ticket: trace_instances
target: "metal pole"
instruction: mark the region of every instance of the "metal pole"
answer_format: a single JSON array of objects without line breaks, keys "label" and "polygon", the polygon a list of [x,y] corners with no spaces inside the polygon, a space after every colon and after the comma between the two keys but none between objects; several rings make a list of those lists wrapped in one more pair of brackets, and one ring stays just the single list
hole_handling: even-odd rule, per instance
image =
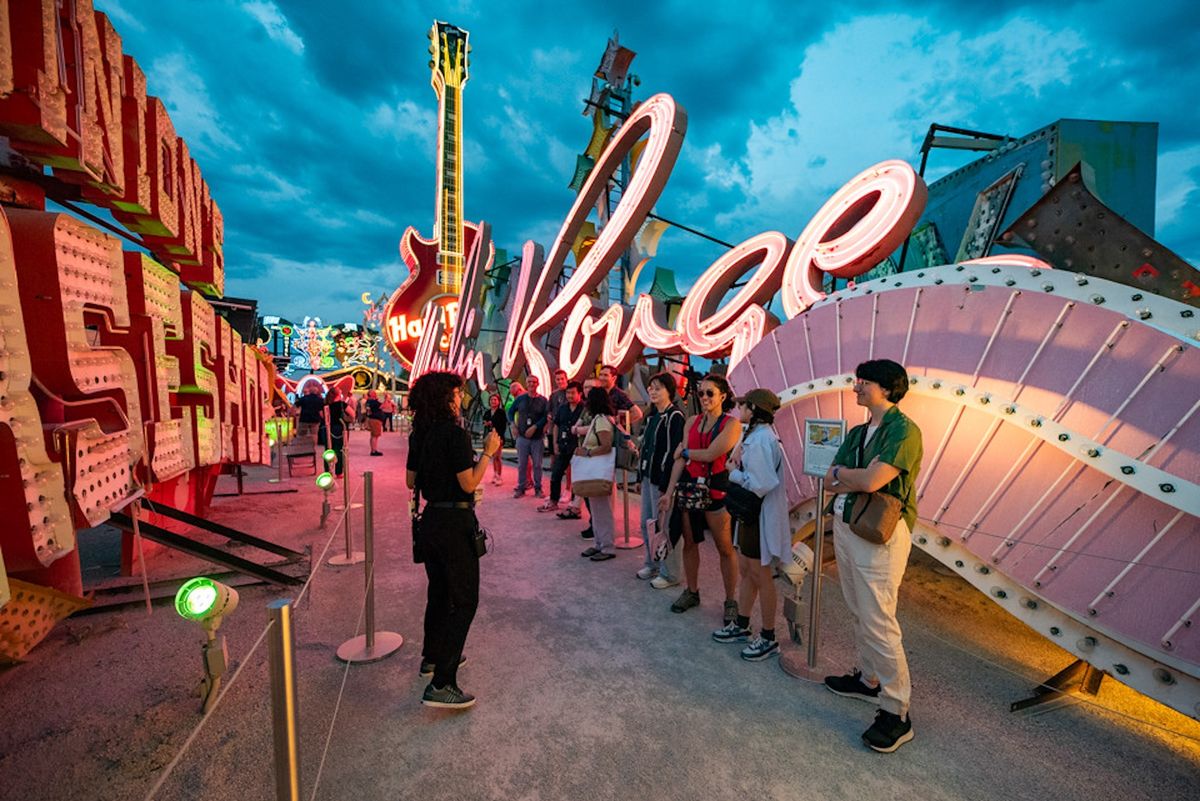
[{"label": "metal pole", "polygon": [[373,502],[373,473],[369,471],[363,475],[364,509],[364,525],[363,530],[365,553],[365,635],[356,636],[345,642],[337,650],[337,657],[342,661],[354,663],[378,661],[394,653],[402,646],[404,639],[400,634],[392,632],[375,632],[374,590],[374,549]]},{"label": "metal pole", "polygon": [[298,720],[298,703],[291,599],[278,599],[268,604],[269,615],[272,623],[269,646],[274,753],[274,770],[277,801],[299,801],[300,793],[297,728]]},{"label": "metal pole", "polygon": [[824,514],[825,498],[824,477],[819,477],[817,481],[817,495],[816,524],[814,546],[814,563],[812,573],[812,584],[809,615],[807,661],[809,670],[817,668],[818,635],[819,623],[824,531]]},{"label": "metal pole", "polygon": [[[622,492],[624,523],[624,538],[613,544],[619,549],[634,549],[642,546],[644,541],[640,536],[630,536],[629,509],[629,471],[622,469]],[[626,433],[631,433],[630,412],[625,410],[620,413],[620,420]],[[613,447],[616,448],[616,431],[614,437]],[[639,505],[639,517],[640,515],[640,503]]]}]

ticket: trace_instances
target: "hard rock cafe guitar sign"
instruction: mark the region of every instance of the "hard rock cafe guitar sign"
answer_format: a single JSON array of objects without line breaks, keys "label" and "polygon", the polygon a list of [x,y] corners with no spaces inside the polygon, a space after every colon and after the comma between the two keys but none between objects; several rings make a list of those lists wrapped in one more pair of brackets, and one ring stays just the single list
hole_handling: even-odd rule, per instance
[{"label": "hard rock cafe guitar sign", "polygon": [[[435,22],[429,33],[432,75],[431,82],[439,103],[438,150],[434,237],[426,240],[410,225],[401,238],[400,254],[409,270],[409,276],[390,298],[384,312],[385,341],[398,359],[411,368],[424,327],[423,317],[428,308],[443,308],[447,328],[451,331],[457,322],[465,259],[479,235],[479,227],[462,219],[463,202],[461,157],[462,105],[463,89],[468,79],[468,32],[448,23]],[[449,346],[449,337],[442,337],[438,344],[443,350]],[[489,245],[484,269],[491,264],[492,250]]]}]

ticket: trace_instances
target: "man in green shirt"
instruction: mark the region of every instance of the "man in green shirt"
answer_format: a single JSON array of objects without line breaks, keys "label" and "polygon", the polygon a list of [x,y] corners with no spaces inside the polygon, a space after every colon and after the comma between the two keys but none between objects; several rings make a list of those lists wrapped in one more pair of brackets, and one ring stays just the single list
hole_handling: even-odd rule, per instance
[{"label": "man in green shirt", "polygon": [[[869,421],[850,430],[825,477],[826,488],[836,495],[833,502],[833,527],[841,587],[852,619],[858,666],[847,675],[825,677],[825,684],[833,693],[878,704],[880,709],[872,726],[863,735],[863,743],[877,752],[891,753],[914,737],[909,712],[911,684],[896,612],[898,592],[911,548],[911,533],[917,518],[915,486],[923,454],[921,431],[896,405],[906,394],[909,383],[904,367],[890,360],[871,360],[856,367],[854,390],[857,404],[869,410]],[[855,505],[866,494],[878,491],[894,496],[903,502],[902,518],[887,543],[875,544],[855,535],[848,525]]]}]

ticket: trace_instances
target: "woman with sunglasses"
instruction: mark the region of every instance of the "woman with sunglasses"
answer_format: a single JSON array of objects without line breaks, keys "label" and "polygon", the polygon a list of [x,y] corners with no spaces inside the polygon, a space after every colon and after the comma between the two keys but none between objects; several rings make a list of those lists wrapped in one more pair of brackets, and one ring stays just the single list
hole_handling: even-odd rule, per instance
[{"label": "woman with sunglasses", "polygon": [[672,612],[681,613],[700,604],[698,577],[700,560],[699,549],[706,528],[710,531],[719,554],[725,597],[723,622],[727,624],[736,619],[738,612],[736,597],[738,574],[736,556],[732,542],[730,517],[724,506],[724,489],[728,482],[727,456],[741,437],[741,423],[727,412],[733,408],[733,397],[728,383],[723,376],[708,374],[701,380],[698,390],[701,413],[688,420],[685,442],[678,448],[668,487],[660,503],[660,509],[667,510],[675,501],[676,489],[681,484],[708,484],[711,501],[705,510],[683,513],[683,561],[687,587],[671,607]]}]

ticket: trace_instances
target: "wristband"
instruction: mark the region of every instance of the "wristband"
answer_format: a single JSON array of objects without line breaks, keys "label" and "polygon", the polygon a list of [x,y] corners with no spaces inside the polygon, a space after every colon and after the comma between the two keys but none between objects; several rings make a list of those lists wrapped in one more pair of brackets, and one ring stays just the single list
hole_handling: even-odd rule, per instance
[{"label": "wristband", "polygon": [[682,456],[685,460],[689,459],[689,449],[685,447],[682,451]]},{"label": "wristband", "polygon": [[839,466],[834,466],[832,472],[834,483],[839,483]]}]

